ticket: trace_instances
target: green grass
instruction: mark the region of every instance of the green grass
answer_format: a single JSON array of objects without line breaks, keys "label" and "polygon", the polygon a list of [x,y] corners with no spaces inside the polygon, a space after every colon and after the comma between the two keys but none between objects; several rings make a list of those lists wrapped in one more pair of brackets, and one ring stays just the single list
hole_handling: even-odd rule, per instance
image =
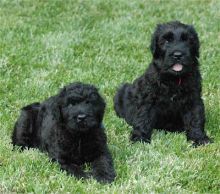
[{"label": "green grass", "polygon": [[[0,193],[151,193],[220,193],[220,76],[220,33],[220,0],[182,1],[137,0],[133,1],[123,0],[64,0],[34,0],[0,0]],[[155,131],[153,135],[151,144],[131,144],[128,139],[131,128],[122,120],[115,116],[112,100],[116,89],[121,82],[131,81],[144,72],[151,60],[151,55],[149,50],[150,38],[156,24],[178,19],[185,23],[193,24],[197,29],[201,42],[201,55],[200,60],[203,79],[203,96],[206,108],[207,123],[206,128],[208,135],[214,139],[214,143],[209,145],[197,148],[192,148],[190,143],[186,141],[185,135]],[[117,176],[115,182],[110,185],[102,185],[91,179],[83,182],[67,175],[59,170],[58,164],[50,162],[46,155],[36,150],[27,150],[21,153],[17,151],[12,152],[12,147],[10,137],[14,123],[19,114],[19,109],[26,104],[42,100],[56,93],[61,86],[77,80],[97,85],[107,102],[107,108],[104,120],[110,149],[113,154]]]}]

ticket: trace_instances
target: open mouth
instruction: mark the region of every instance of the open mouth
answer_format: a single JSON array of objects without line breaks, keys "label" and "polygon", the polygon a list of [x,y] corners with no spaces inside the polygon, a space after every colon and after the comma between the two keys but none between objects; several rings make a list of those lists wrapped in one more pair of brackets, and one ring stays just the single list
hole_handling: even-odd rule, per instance
[{"label": "open mouth", "polygon": [[176,65],[175,63],[172,67],[172,70],[176,72],[178,72],[182,71],[183,67],[183,65],[178,63]]}]

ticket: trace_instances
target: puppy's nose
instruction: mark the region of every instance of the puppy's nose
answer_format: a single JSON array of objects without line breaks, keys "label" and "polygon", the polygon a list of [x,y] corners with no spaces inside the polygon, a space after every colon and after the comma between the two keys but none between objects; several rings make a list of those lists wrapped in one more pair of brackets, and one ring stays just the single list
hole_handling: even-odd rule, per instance
[{"label": "puppy's nose", "polygon": [[83,122],[81,121],[85,120],[86,116],[85,114],[79,114],[77,117],[77,122]]},{"label": "puppy's nose", "polygon": [[180,59],[183,55],[183,53],[179,51],[175,51],[173,54],[173,58],[176,59]]}]

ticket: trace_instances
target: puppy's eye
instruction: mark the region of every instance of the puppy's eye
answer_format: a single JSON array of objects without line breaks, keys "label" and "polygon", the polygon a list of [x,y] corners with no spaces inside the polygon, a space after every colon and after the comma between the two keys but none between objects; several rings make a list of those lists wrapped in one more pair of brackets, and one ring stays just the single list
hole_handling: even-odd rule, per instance
[{"label": "puppy's eye", "polygon": [[181,33],[181,40],[183,41],[187,41],[188,39],[188,38],[187,34],[183,33],[182,35]]},{"label": "puppy's eye", "polygon": [[162,48],[163,46],[168,44],[170,42],[164,39],[161,39],[158,43]]},{"label": "puppy's eye", "polygon": [[86,99],[85,104],[89,104],[90,102],[91,101],[87,100]]},{"label": "puppy's eye", "polygon": [[166,44],[170,42],[172,42],[174,37],[173,38],[173,33],[169,32],[167,33],[163,36],[164,42]]},{"label": "puppy's eye", "polygon": [[194,44],[194,39],[195,41],[194,36],[193,38],[192,36],[188,38],[190,44]]},{"label": "puppy's eye", "polygon": [[165,39],[165,43],[168,43],[173,41],[173,38],[171,37],[166,37]]},{"label": "puppy's eye", "polygon": [[95,99],[99,97],[98,96],[96,93],[92,93],[90,96],[91,99]]},{"label": "puppy's eye", "polygon": [[163,39],[159,41],[159,45],[162,46],[167,45],[171,42],[169,40]]},{"label": "puppy's eye", "polygon": [[69,105],[72,106],[76,105],[78,103],[76,102],[70,102]]}]

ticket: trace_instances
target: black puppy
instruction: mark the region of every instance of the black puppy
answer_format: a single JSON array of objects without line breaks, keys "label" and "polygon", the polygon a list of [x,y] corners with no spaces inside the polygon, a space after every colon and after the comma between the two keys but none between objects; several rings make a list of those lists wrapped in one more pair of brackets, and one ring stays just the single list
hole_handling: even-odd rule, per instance
[{"label": "black puppy", "polygon": [[38,148],[43,151],[46,151],[52,159],[58,161],[62,168],[70,174],[79,178],[89,176],[83,170],[83,165],[87,162],[91,163],[92,169],[92,174],[98,181],[105,182],[112,182],[115,177],[115,173],[112,158],[107,146],[107,140],[102,123],[104,113],[105,105],[103,98],[99,95],[98,91],[94,86],[80,83],[73,83],[63,88],[58,95],[53,96],[41,103],[34,103],[22,108],[20,116],[15,125],[12,137],[12,141],[13,145],[17,145],[23,148]]},{"label": "black puppy", "polygon": [[129,125],[133,126],[133,130],[131,134],[131,141],[139,141],[150,142],[153,128],[169,130],[170,131],[185,131],[188,140],[194,141],[195,145],[205,144],[211,142],[204,130],[205,119],[204,106],[201,96],[201,78],[199,70],[199,64],[198,60],[199,56],[199,40],[196,31],[192,26],[181,23],[176,21],[158,25],[152,37],[151,47],[151,51],[153,55],[153,59],[145,73],[131,84],[126,83],[119,89],[114,99],[114,107],[118,116],[124,118]]}]

